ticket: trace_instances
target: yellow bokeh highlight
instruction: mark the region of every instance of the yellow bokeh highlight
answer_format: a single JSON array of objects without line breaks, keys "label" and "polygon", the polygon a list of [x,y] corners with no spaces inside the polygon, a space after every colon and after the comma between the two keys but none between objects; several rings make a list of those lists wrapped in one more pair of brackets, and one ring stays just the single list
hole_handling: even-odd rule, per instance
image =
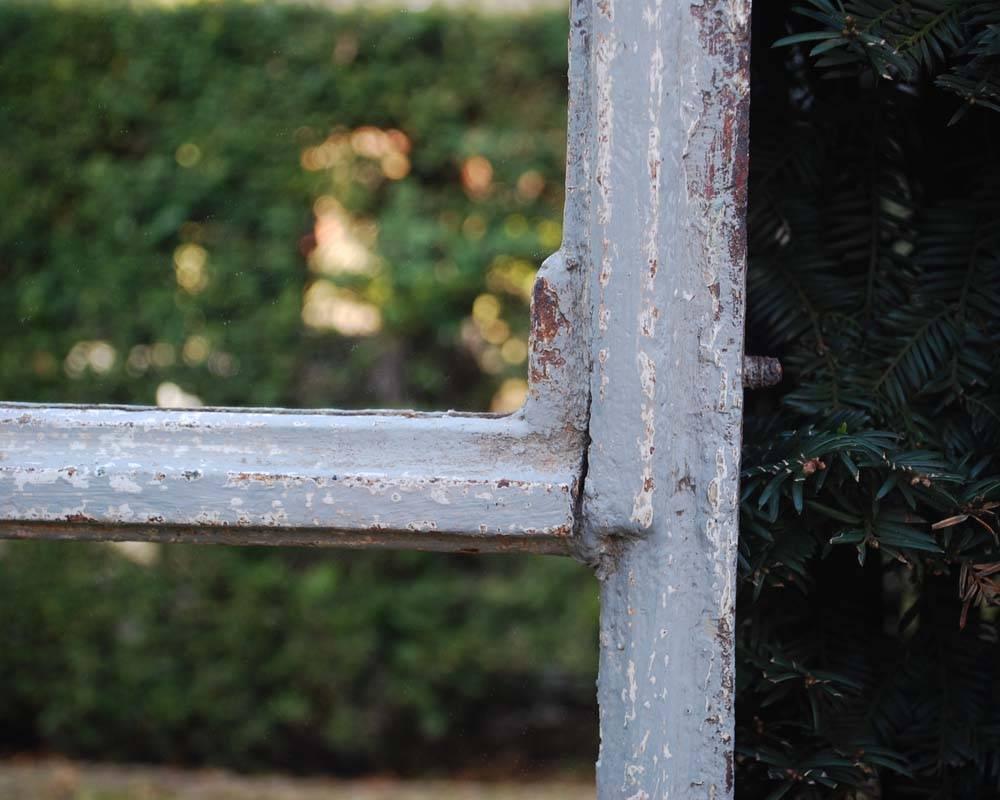
[{"label": "yellow bokeh highlight", "polygon": [[537,268],[534,264],[524,259],[505,256],[498,256],[491,264],[487,272],[486,283],[491,292],[509,294],[517,297],[526,303],[530,300]]},{"label": "yellow bokeh highlight", "polygon": [[205,337],[201,335],[192,335],[186,339],[182,348],[182,356],[185,363],[190,366],[198,366],[205,362],[211,352],[211,346],[209,340]]},{"label": "yellow bokeh highlight", "polygon": [[410,170],[410,162],[408,157],[404,154],[397,152],[389,152],[380,159],[380,164],[383,174],[391,180],[400,180],[406,176]]},{"label": "yellow bokeh highlight", "polygon": [[526,341],[518,338],[508,338],[503,344],[501,348],[501,356],[506,363],[513,365],[517,365],[525,362],[527,358],[528,350]]},{"label": "yellow bokeh highlight", "polygon": [[499,316],[501,308],[498,298],[492,294],[481,294],[474,300],[472,308],[472,315],[475,321],[480,325],[484,325],[496,320]]},{"label": "yellow bokeh highlight", "polygon": [[495,319],[486,324],[481,326],[481,332],[484,339],[491,344],[500,345],[507,341],[511,335],[510,328],[507,322],[501,319]]},{"label": "yellow bokeh highlight", "polygon": [[527,396],[528,386],[526,379],[516,378],[508,378],[503,381],[491,401],[491,411],[498,413],[510,413],[518,410],[523,405]]},{"label": "yellow bokeh highlight", "polygon": [[206,249],[195,243],[185,243],[176,248],[173,255],[176,282],[182,289],[190,294],[198,294],[208,286],[209,280],[206,267],[208,256]]},{"label": "yellow bokeh highlight", "polygon": [[84,340],[74,344],[64,360],[64,369],[69,378],[80,379],[88,370],[100,375],[108,373],[115,365],[117,358],[117,352],[111,344],[103,340]]},{"label": "yellow bokeh highlight", "polygon": [[[303,168],[309,171],[317,171],[336,168],[342,165],[355,164],[355,178],[366,184],[377,183],[381,176],[393,180],[400,180],[410,173],[411,166],[409,156],[412,146],[410,139],[404,132],[396,129],[382,129],[370,125],[360,127],[351,131],[337,130],[330,134],[321,144],[305,148],[300,155],[300,162]],[[377,168],[373,171],[371,162],[377,162]]]},{"label": "yellow bokeh highlight", "polygon": [[346,336],[355,337],[372,336],[382,329],[382,317],[378,307],[359,298],[351,291],[338,287],[326,280],[318,280],[309,286],[304,297],[302,309],[302,319],[305,325],[316,330],[331,330]]},{"label": "yellow bokeh highlight", "polygon": [[315,200],[313,208],[315,216],[314,232],[315,246],[308,254],[308,262],[313,271],[328,275],[351,274],[372,274],[378,269],[378,260],[373,251],[377,238],[378,228],[375,222],[354,219],[335,198],[329,195],[324,195]]},{"label": "yellow bokeh highlight", "polygon": [[542,220],[537,225],[536,230],[540,244],[545,248],[549,250],[554,250],[558,248],[562,241],[562,227],[559,223],[552,220]]}]

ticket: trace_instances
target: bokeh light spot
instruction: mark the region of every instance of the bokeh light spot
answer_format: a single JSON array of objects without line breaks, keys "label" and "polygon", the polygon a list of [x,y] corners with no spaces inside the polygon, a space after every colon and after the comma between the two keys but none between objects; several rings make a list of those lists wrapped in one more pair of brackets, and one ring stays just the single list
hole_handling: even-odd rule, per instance
[{"label": "bokeh light spot", "polygon": [[64,368],[67,375],[75,379],[81,378],[88,369],[97,374],[105,374],[111,371],[117,359],[117,352],[111,344],[102,340],[86,340],[75,343],[64,360]]},{"label": "bokeh light spot", "polygon": [[200,148],[195,144],[191,142],[185,142],[176,149],[175,156],[176,161],[182,168],[190,168],[195,166],[201,159],[202,154]]},{"label": "bokeh light spot", "polygon": [[537,170],[528,170],[520,175],[517,182],[517,188],[518,194],[522,200],[527,201],[534,200],[540,196],[545,187],[545,179]]},{"label": "bokeh light spot", "polygon": [[204,363],[211,351],[211,347],[207,338],[201,335],[196,334],[187,338],[182,348],[182,356],[185,363],[190,366],[198,366]]},{"label": "bokeh light spot", "polygon": [[164,408],[197,408],[203,405],[202,400],[196,395],[186,392],[174,382],[164,382],[158,385],[155,395],[156,406]]},{"label": "bokeh light spot", "polygon": [[521,378],[508,378],[503,381],[491,401],[491,411],[498,413],[510,413],[519,409],[524,403],[527,396],[528,386],[527,381]]},{"label": "bokeh light spot", "polygon": [[302,319],[306,326],[318,330],[333,330],[345,336],[356,337],[370,336],[380,332],[382,325],[381,313],[377,306],[359,299],[352,291],[338,287],[326,280],[317,280],[306,290],[302,310]]},{"label": "bokeh light spot", "polygon": [[206,267],[208,255],[206,250],[199,245],[192,243],[185,243],[175,249],[173,257],[177,284],[185,291],[191,294],[198,294],[207,287],[209,281]]},{"label": "bokeh light spot", "polygon": [[498,299],[495,295],[489,294],[481,294],[474,300],[472,308],[472,314],[477,323],[482,325],[496,320],[499,316],[501,307]]},{"label": "bokeh light spot", "polygon": [[522,363],[526,360],[528,351],[527,344],[523,339],[511,337],[507,339],[503,344],[501,348],[501,355],[505,362],[512,365],[517,365]]},{"label": "bokeh light spot", "polygon": [[477,155],[469,158],[464,161],[461,168],[461,179],[462,185],[467,194],[474,199],[482,199],[490,193],[493,179],[493,166],[485,157]]}]

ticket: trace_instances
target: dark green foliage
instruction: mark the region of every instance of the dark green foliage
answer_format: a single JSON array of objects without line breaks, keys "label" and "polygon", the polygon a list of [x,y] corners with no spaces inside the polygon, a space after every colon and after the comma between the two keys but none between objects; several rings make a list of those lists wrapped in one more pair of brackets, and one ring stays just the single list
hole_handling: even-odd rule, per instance
[{"label": "dark green foliage", "polygon": [[[933,78],[938,86],[960,96],[968,106],[981,105],[1000,111],[1000,7],[990,0],[806,0],[807,5],[795,7],[795,13],[807,19],[810,29],[818,22],[821,29],[791,34],[778,40],[777,45],[809,44],[809,54],[827,77],[864,75],[868,78],[911,83],[922,78]],[[951,119],[956,122],[968,108],[960,108]]]},{"label": "dark green foliage", "polygon": [[[994,797],[1000,789],[996,752],[1000,752],[1000,663],[997,645],[995,564],[1000,564],[1000,224],[1000,114],[975,109],[950,128],[951,104],[923,79],[962,61],[944,58],[977,33],[968,3],[855,3],[842,10],[816,0],[824,22],[848,13],[878,40],[832,38],[814,67],[803,57],[817,37],[789,37],[793,48],[767,51],[794,15],[758,18],[752,129],[750,315],[753,351],[780,354],[787,376],[779,391],[750,399],[745,437],[739,606],[738,786],[743,797]],[[821,80],[839,67],[838,81]]]},{"label": "dark green foliage", "polygon": [[[590,704],[596,649],[593,625],[597,592],[580,592],[583,568],[564,560],[520,558],[477,559],[404,553],[381,556],[187,546],[166,547],[152,565],[136,564],[104,546],[9,542],[0,553],[0,687],[0,731],[4,748],[38,746],[93,758],[223,764],[244,768],[430,770],[473,764],[489,771],[480,754],[487,749],[497,759],[548,759],[593,746],[596,735]],[[550,742],[554,732],[573,726],[579,733]],[[526,734],[517,752],[511,730]]]}]

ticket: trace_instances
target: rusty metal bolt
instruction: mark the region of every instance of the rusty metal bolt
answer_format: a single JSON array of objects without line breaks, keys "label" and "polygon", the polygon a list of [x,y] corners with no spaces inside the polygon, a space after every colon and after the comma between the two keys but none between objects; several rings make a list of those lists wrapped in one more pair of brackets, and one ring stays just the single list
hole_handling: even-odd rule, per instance
[{"label": "rusty metal bolt", "polygon": [[782,366],[777,358],[762,356],[754,356],[746,355],[743,360],[743,389],[759,389],[776,385],[782,380]]}]

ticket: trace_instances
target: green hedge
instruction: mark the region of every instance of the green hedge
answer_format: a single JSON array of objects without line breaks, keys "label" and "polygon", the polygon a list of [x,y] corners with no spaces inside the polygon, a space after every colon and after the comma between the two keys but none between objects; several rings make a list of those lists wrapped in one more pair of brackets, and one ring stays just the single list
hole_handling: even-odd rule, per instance
[{"label": "green hedge", "polygon": [[[0,4],[0,338],[0,399],[150,403],[168,381],[212,404],[352,407],[395,404],[485,409],[504,380],[524,378],[517,343],[527,335],[527,292],[533,267],[559,244],[565,117],[565,21],[562,15],[484,19],[434,14],[336,15],[289,5],[208,4],[174,9],[43,3]],[[596,663],[596,586],[583,568],[551,559],[458,559],[416,554],[341,554],[170,547],[146,567],[102,546],[0,543],[0,748],[40,747],[95,757],[218,763],[245,767],[428,769],[429,764],[494,763],[498,747],[528,760],[594,752],[593,676]],[[347,336],[303,324],[305,292],[318,280],[379,307],[383,329],[371,336]],[[318,273],[310,264],[319,214],[331,212],[369,250],[365,272]],[[368,156],[391,146],[389,163]],[[508,333],[513,358],[501,357]]]},{"label": "green hedge", "polygon": [[[154,402],[157,385],[170,381],[210,404],[354,407],[405,404],[485,409],[504,378],[524,378],[521,348],[527,325],[526,274],[559,244],[565,121],[566,22],[561,15],[482,19],[432,14],[335,15],[292,5],[209,4],[168,9],[42,3],[0,5],[0,192],[6,209],[0,217],[0,338],[0,398],[48,401]],[[381,309],[381,331],[358,338],[303,325],[304,292],[316,282]],[[367,263],[314,269],[318,212],[367,250]],[[489,331],[470,326],[472,305],[480,294],[493,294],[499,318]],[[463,192],[462,167],[470,163],[479,180],[491,169],[490,186]],[[500,355],[507,328],[512,333],[507,362]],[[358,140],[373,126],[374,144]]]},{"label": "green hedge", "polygon": [[83,544],[7,543],[0,546],[0,729],[6,749],[41,747],[95,758],[226,764],[242,768],[431,770],[473,765],[489,770],[509,758],[530,762],[592,753],[597,733],[591,701],[596,660],[596,592],[585,588],[591,578],[579,566],[563,560],[528,558],[466,558],[407,553],[318,555],[314,552],[172,546],[150,565],[137,564],[109,548]]}]

